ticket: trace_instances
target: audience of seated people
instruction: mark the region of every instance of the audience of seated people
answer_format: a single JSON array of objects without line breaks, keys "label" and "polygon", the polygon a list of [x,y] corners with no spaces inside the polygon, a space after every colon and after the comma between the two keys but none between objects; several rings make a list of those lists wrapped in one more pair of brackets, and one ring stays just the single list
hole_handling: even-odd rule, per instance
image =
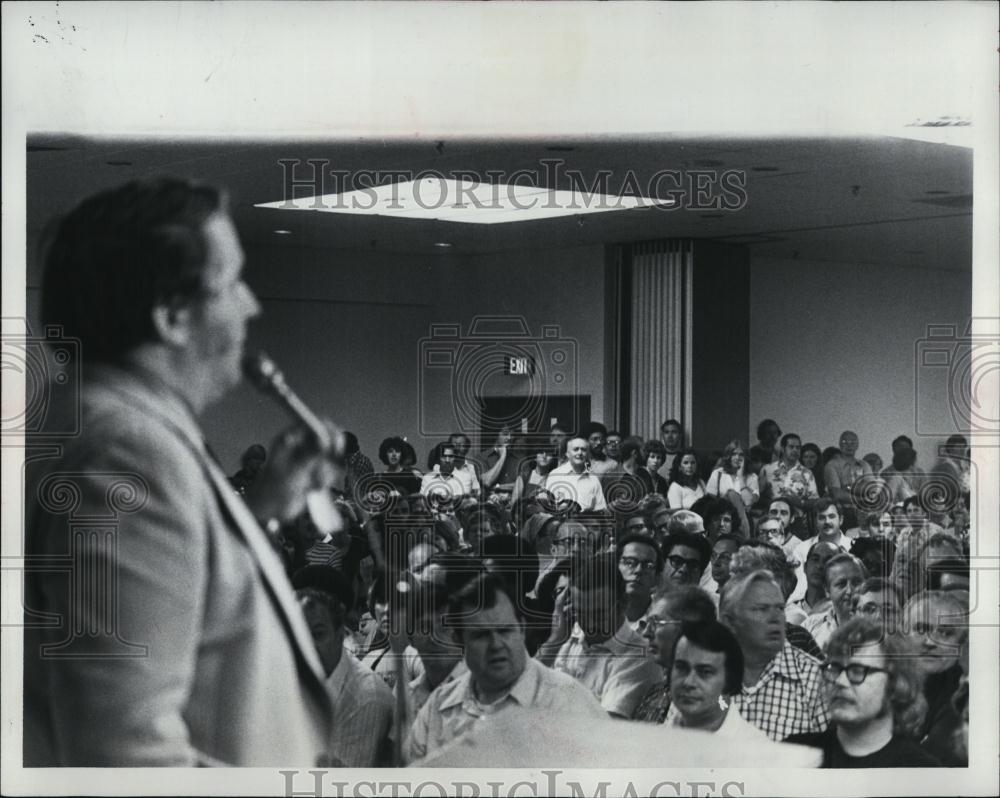
[{"label": "audience of seated people", "polygon": [[[427,473],[417,470],[414,448],[401,436],[385,437],[377,451],[385,471],[366,475],[360,460],[353,492],[336,493],[343,528],[321,535],[305,516],[275,537],[325,670],[338,721],[327,753],[333,766],[383,766],[427,758],[491,714],[541,706],[556,716],[605,717],[713,732],[725,738],[787,740],[821,748],[824,767],[960,766],[967,761],[969,564],[968,560],[967,443],[950,441],[936,467],[924,475],[905,435],[893,441],[892,464],[875,475],[866,460],[856,460],[857,436],[845,431],[824,472],[829,494],[821,496],[811,470],[821,463],[799,463],[801,438],[767,425],[751,458],[732,440],[708,475],[694,449],[684,448],[682,425],[671,420],[661,428],[662,440],[646,440],[615,432],[610,452],[604,425],[591,424],[578,436],[555,424],[547,441],[515,441],[508,427],[473,462],[470,436],[455,434],[433,448]],[[936,473],[955,487],[944,505],[921,490]],[[877,504],[856,487],[865,478],[881,480]],[[244,465],[237,486],[253,476]],[[845,530],[848,515],[861,523]]]}]

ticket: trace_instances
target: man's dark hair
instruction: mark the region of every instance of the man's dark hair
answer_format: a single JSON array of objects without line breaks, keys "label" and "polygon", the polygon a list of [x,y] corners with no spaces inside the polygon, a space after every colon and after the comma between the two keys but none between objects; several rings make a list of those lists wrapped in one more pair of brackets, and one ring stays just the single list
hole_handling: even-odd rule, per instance
[{"label": "man's dark hair", "polygon": [[787,433],[781,436],[780,445],[782,449],[786,448],[788,441],[792,439],[796,439],[800,441],[801,445],[801,436],[796,433]]},{"label": "man's dark hair", "polygon": [[570,569],[570,585],[582,591],[594,591],[607,588],[620,601],[624,599],[627,586],[617,566],[617,559],[612,553],[602,552],[595,555],[589,556],[581,553],[573,558]]},{"label": "man's dark hair", "polygon": [[656,541],[648,535],[637,533],[630,533],[623,536],[617,541],[616,548],[616,555],[619,560],[624,550],[625,546],[631,543],[644,545],[652,549],[655,554],[655,570],[657,574],[661,573],[663,569],[664,561],[663,553]]},{"label": "man's dark hair", "polygon": [[508,583],[496,573],[481,572],[452,593],[449,603],[446,625],[455,630],[457,640],[464,641],[464,634],[469,625],[470,616],[480,610],[489,609],[496,606],[500,595],[506,595],[514,609],[515,617],[521,622],[525,622],[524,609],[517,597],[511,592]]},{"label": "man's dark hair", "polygon": [[297,590],[311,589],[326,593],[340,603],[346,611],[354,608],[355,595],[350,582],[340,570],[323,565],[308,565],[295,572],[292,576],[292,586]]},{"label": "man's dark hair", "polygon": [[675,426],[683,432],[683,427],[679,421],[671,418],[664,421],[660,426],[660,430],[661,434],[665,432],[668,426]]},{"label": "man's dark hair", "polygon": [[905,435],[898,435],[892,442],[891,446],[894,450],[898,443],[905,443],[911,448],[913,447],[913,443],[912,439]]},{"label": "man's dark hair", "polygon": [[580,432],[580,437],[587,439],[595,432],[600,432],[603,436],[607,437],[607,429],[605,425],[599,422],[593,421],[585,425]]},{"label": "man's dark hair", "polygon": [[922,510],[927,511],[925,504],[918,493],[904,499],[903,504],[904,512],[909,510],[911,506],[916,505]]},{"label": "man's dark hair", "polygon": [[64,336],[80,339],[84,362],[116,362],[141,343],[157,340],[151,312],[156,306],[190,302],[204,289],[203,273],[209,249],[203,226],[210,217],[227,209],[224,193],[207,184],[176,178],[159,178],[133,182],[91,196],[59,221],[47,251],[42,287],[41,312],[43,325],[61,325]]},{"label": "man's dark hair", "polygon": [[766,418],[759,423],[756,430],[756,436],[758,441],[763,441],[767,428],[772,425],[780,430],[780,427],[774,419]]},{"label": "man's dark hair", "polygon": [[665,557],[669,557],[672,549],[676,546],[687,546],[697,551],[703,572],[711,560],[711,545],[704,535],[679,531],[668,534],[661,545]]},{"label": "man's dark hair", "polygon": [[[626,462],[634,454],[638,455],[641,459],[644,447],[642,443],[637,439],[629,438],[623,441],[619,449],[619,456],[622,462]],[[639,464],[643,466],[648,459],[647,455],[644,460],[642,458]]]},{"label": "man's dark hair", "polygon": [[814,506],[813,515],[817,520],[821,512],[825,512],[828,508],[833,507],[842,518],[843,514],[839,507],[834,500],[828,497],[823,497],[818,500]]},{"label": "man's dark hair", "polygon": [[726,676],[723,693],[727,695],[735,695],[741,692],[744,673],[744,658],[739,644],[732,632],[717,620],[698,623],[686,622],[682,623],[681,630],[674,643],[674,649],[671,657],[674,658],[679,641],[684,637],[691,643],[714,653],[721,653],[725,654],[724,667]]},{"label": "man's dark hair", "polygon": [[358,438],[353,432],[345,430],[343,434],[345,441],[345,450],[347,455],[351,455],[360,451],[360,444]]},{"label": "man's dark hair", "polygon": [[900,609],[903,607],[904,601],[903,595],[897,584],[891,579],[879,576],[873,576],[864,580],[856,592],[857,597],[866,593],[883,592],[887,591],[892,593],[896,598],[899,605]]},{"label": "man's dark hair", "polygon": [[645,465],[645,461],[647,461],[651,454],[658,454],[665,459],[667,454],[665,447],[661,441],[654,439],[650,439],[645,442],[642,448],[642,453],[644,460],[643,465]]}]

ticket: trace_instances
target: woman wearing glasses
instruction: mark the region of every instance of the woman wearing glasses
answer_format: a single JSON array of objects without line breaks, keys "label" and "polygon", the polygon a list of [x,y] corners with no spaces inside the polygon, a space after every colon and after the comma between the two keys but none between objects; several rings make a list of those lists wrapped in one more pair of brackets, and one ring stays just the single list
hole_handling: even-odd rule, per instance
[{"label": "woman wearing glasses", "polygon": [[824,687],[828,699],[831,724],[826,732],[793,735],[786,741],[818,747],[823,751],[823,768],[884,768],[940,766],[940,762],[922,749],[909,737],[918,727],[926,706],[919,694],[919,682],[903,644],[897,636],[885,634],[881,624],[859,615],[837,628],[829,640],[827,651],[828,660],[822,667]]}]

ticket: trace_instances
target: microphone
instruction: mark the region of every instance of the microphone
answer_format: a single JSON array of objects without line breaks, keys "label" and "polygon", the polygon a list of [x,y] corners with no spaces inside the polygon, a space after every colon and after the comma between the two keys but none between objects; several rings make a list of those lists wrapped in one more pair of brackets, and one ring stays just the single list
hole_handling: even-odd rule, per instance
[{"label": "microphone", "polygon": [[[336,465],[346,468],[346,441],[341,433],[333,434],[320,418],[299,398],[286,382],[283,374],[274,361],[263,350],[253,354],[247,354],[242,361],[243,373],[252,384],[263,393],[278,401],[292,417],[304,425],[314,436],[322,452]],[[329,490],[312,490],[306,497],[308,511],[316,527],[324,534],[330,534],[343,529],[343,521]]]},{"label": "microphone", "polygon": [[346,459],[345,443],[342,435],[332,435],[329,429],[320,419],[298,396],[287,383],[282,372],[275,362],[262,350],[244,357],[242,363],[244,375],[257,389],[277,400],[293,418],[299,421],[312,433],[319,445],[321,450],[337,464],[343,465]]}]

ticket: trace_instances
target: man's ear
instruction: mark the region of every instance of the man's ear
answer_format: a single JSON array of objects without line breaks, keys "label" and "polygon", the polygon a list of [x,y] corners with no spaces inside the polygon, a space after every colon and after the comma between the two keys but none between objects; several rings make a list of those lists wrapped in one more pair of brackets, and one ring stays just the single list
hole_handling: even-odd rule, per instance
[{"label": "man's ear", "polygon": [[185,347],[190,339],[190,329],[191,311],[189,307],[184,305],[171,303],[162,303],[154,306],[151,312],[153,325],[159,339],[168,345],[178,347]]}]

